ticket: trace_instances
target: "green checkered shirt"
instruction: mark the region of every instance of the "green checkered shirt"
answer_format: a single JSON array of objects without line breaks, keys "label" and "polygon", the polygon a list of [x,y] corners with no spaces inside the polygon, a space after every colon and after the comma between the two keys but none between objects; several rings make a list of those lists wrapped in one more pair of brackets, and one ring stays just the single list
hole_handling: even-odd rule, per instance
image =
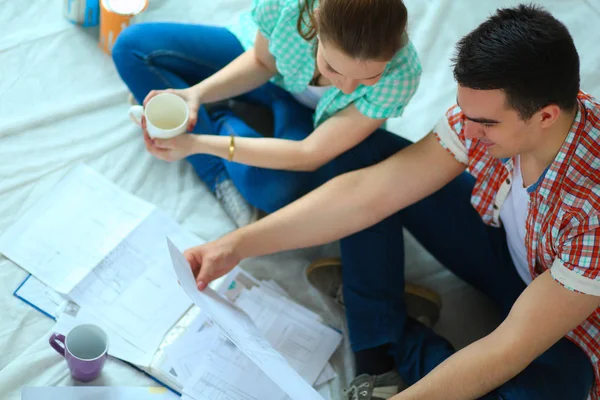
[{"label": "green checkered shirt", "polygon": [[[237,24],[228,27],[236,36],[246,50],[253,47],[257,29],[269,40],[269,49],[276,61],[276,66],[279,73],[272,79],[274,83],[292,93],[299,93],[304,91],[313,77],[316,66],[314,50],[315,43],[305,41],[298,32],[296,26],[300,12],[298,0],[254,0],[251,10],[243,14]],[[414,46],[409,42],[388,64],[381,79],[373,86],[359,85],[353,93],[345,94],[334,86],[327,90],[317,105],[314,118],[315,128],[331,116],[353,103],[363,115],[376,119],[383,119],[401,116],[405,107],[416,91],[420,80],[421,66]]]}]

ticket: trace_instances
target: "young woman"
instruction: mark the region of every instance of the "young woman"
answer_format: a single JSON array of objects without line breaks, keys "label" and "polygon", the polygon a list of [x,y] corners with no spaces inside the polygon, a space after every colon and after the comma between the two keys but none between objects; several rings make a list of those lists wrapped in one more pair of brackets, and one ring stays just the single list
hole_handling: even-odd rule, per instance
[{"label": "young woman", "polygon": [[[252,206],[267,212],[272,212],[293,201],[338,174],[376,163],[394,153],[400,146],[396,136],[380,128],[387,118],[400,116],[418,86],[421,70],[417,54],[406,35],[407,11],[401,0],[255,0],[251,11],[241,17],[240,23],[229,28],[210,26],[167,23],[149,23],[132,26],[120,35],[113,50],[113,57],[119,73],[139,103],[144,102],[165,90],[175,93],[187,101],[191,116],[189,130],[193,133],[166,140],[152,140],[145,134],[147,150],[159,158],[170,162],[186,157],[200,177],[224,204],[226,209],[239,226],[250,223]],[[273,137],[264,137],[249,126],[225,106],[212,107],[210,114],[203,105],[231,98],[266,106],[272,110],[274,121]]]}]

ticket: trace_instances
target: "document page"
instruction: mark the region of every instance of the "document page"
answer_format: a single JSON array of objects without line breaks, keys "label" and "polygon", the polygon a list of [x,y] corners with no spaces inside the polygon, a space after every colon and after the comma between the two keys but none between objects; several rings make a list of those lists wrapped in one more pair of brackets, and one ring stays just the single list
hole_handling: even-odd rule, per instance
[{"label": "document page", "polygon": [[330,358],[341,342],[342,337],[338,332],[298,311],[298,310],[290,305],[294,303],[289,300],[282,298],[277,301],[255,289],[240,293],[235,304],[248,314],[269,342],[308,383],[314,384]]},{"label": "document page", "polygon": [[172,234],[177,242],[177,247],[182,250],[201,241],[192,234],[186,234],[178,224],[159,210],[155,210],[145,219],[96,267],[69,294],[73,301],[91,312],[130,342],[147,351],[156,351],[166,333],[191,306],[192,302],[179,285],[172,268],[165,237]]},{"label": "document page", "polygon": [[186,259],[173,243],[169,240],[169,249],[174,267],[180,283],[184,290],[196,305],[208,314],[215,324],[231,342],[235,345],[288,395],[295,400],[305,400],[310,399],[323,400],[312,386],[303,379],[269,343],[246,314],[209,288],[201,292],[197,289],[191,269]]},{"label": "document page", "polygon": [[196,400],[282,400],[287,398],[286,393],[236,346],[220,334],[212,344],[211,348],[206,351],[190,379],[184,384],[184,393]]},{"label": "document page", "polygon": [[30,209],[0,237],[0,252],[56,291],[65,294],[69,292],[154,209],[152,205],[126,192],[85,165],[79,165],[67,174],[52,190]]}]

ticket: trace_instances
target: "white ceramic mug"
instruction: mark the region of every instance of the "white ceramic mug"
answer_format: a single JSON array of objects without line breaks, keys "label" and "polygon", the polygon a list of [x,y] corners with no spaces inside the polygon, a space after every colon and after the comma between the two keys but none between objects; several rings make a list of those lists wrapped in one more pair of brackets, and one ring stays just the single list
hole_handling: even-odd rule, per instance
[{"label": "white ceramic mug", "polygon": [[189,118],[189,110],[187,104],[184,99],[173,93],[162,93],[155,96],[149,100],[145,107],[137,105],[133,106],[129,109],[129,115],[137,124],[141,125],[141,119],[144,115],[146,122],[146,126],[149,136],[153,138],[168,139],[186,132]]}]

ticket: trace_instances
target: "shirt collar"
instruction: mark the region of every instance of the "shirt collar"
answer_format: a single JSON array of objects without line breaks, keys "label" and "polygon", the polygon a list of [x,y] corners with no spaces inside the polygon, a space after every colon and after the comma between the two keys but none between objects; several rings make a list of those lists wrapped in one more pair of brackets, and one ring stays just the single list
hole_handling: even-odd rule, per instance
[{"label": "shirt collar", "polygon": [[[549,195],[553,186],[563,178],[558,174],[563,169],[563,165],[569,162],[576,147],[579,142],[579,138],[580,134],[583,130],[585,123],[585,110],[582,103],[578,100],[578,109],[572,125],[568,134],[560,149],[552,163],[545,169],[536,182],[527,188],[527,193],[532,193],[536,191],[540,188],[540,194],[545,197]],[[501,161],[506,167],[510,161],[512,167],[512,158],[502,158]]]}]

